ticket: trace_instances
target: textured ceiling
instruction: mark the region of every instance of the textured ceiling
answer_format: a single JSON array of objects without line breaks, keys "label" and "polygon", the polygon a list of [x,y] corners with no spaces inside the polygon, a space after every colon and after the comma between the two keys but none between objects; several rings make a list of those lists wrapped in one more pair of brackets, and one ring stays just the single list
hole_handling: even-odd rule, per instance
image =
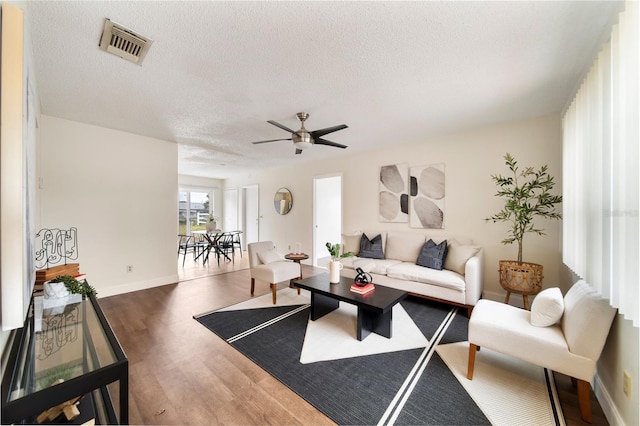
[{"label": "textured ceiling", "polygon": [[[257,168],[278,166],[338,156],[389,144],[421,141],[434,134],[561,111],[591,60],[615,12],[621,8],[620,2],[578,2],[574,1],[514,2],[146,2],[30,1],[27,5],[42,113],[179,143],[179,173],[190,175],[223,178]],[[99,50],[98,45],[105,17],[155,40],[141,67]],[[316,145],[295,156],[290,140],[253,146],[252,141],[291,137],[288,133],[265,122],[271,119],[297,130],[300,126],[294,114],[300,111],[311,113],[305,127],[313,130],[344,123],[350,128],[325,136],[329,140],[350,146],[347,150]]]}]

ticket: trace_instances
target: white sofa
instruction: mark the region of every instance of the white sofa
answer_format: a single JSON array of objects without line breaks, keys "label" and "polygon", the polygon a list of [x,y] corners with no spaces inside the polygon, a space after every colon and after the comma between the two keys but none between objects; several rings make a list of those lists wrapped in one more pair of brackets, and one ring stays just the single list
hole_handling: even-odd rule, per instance
[{"label": "white sofa", "polygon": [[[343,267],[342,275],[351,278],[356,276],[355,268],[359,267],[370,274],[374,283],[403,290],[415,295],[436,300],[467,308],[468,315],[481,297],[483,286],[483,250],[475,245],[469,238],[436,236],[430,235],[426,232],[375,232],[365,231],[366,236],[371,239],[380,234],[382,238],[384,259],[375,259],[359,257],[360,240],[362,233],[343,235],[342,243],[344,252],[350,251],[357,256],[342,258]],[[443,270],[438,270],[416,265],[416,261],[423,245],[430,239],[437,243],[447,240],[448,251]]]}]

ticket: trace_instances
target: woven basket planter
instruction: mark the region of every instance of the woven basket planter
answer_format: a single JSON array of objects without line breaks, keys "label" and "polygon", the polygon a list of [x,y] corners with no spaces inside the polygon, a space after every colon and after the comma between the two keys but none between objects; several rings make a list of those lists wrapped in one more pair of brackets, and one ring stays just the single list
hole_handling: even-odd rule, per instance
[{"label": "woven basket planter", "polygon": [[533,295],[538,293],[541,289],[541,285],[543,278],[543,266],[539,264],[524,262],[520,263],[510,260],[499,260],[499,271],[500,283],[503,288],[509,292],[524,295]]}]

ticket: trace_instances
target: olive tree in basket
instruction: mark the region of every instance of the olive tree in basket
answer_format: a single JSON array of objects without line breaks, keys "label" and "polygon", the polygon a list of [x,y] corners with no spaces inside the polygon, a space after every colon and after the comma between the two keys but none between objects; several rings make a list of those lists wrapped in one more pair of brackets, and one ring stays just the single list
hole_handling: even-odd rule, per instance
[{"label": "olive tree in basket", "polygon": [[532,167],[519,168],[517,161],[507,152],[503,158],[510,171],[510,175],[504,176],[499,174],[490,176],[499,189],[495,195],[505,201],[504,207],[497,213],[486,219],[486,221],[510,223],[511,227],[506,238],[502,240],[503,244],[518,243],[517,261],[507,260],[500,260],[500,283],[507,292],[506,304],[511,292],[522,294],[527,309],[528,301],[524,296],[531,294],[535,294],[540,291],[543,277],[542,272],[542,265],[527,262],[523,262],[523,239],[526,233],[534,233],[540,235],[545,235],[544,230],[534,224],[535,218],[561,219],[561,214],[557,209],[556,205],[562,202],[562,196],[550,194],[555,184],[553,176],[549,176],[547,164],[536,170]]}]

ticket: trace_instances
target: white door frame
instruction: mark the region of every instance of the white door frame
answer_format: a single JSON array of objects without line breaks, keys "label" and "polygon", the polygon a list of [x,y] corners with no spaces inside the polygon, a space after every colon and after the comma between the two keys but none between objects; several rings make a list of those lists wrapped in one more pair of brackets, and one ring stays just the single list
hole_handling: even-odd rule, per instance
[{"label": "white door frame", "polygon": [[338,240],[332,243],[340,243],[341,239],[342,225],[342,200],[343,186],[342,173],[334,173],[324,175],[314,176],[313,181],[313,231],[312,242],[313,246],[312,251],[312,262],[313,266],[318,266],[318,259],[321,258],[328,257],[329,254],[317,249],[319,248],[321,243],[323,247],[326,241],[318,241],[318,237],[319,215],[322,208],[326,203],[317,199],[318,195],[317,186],[318,182],[324,179],[331,178],[340,178],[339,197],[339,202],[340,206],[339,211],[333,212],[338,216],[334,219],[338,228],[336,233]]},{"label": "white door frame", "polygon": [[[260,221],[259,184],[253,184],[251,185],[245,185],[241,187],[241,192],[239,213],[240,217],[240,224],[242,228],[244,240],[244,246],[252,242],[260,241]],[[249,217],[247,215],[247,206],[252,204],[247,202],[247,190],[251,189],[255,189],[255,198],[254,202],[256,207],[255,218]],[[250,227],[255,226],[255,241],[253,240]],[[255,220],[255,224],[248,222]]]}]

